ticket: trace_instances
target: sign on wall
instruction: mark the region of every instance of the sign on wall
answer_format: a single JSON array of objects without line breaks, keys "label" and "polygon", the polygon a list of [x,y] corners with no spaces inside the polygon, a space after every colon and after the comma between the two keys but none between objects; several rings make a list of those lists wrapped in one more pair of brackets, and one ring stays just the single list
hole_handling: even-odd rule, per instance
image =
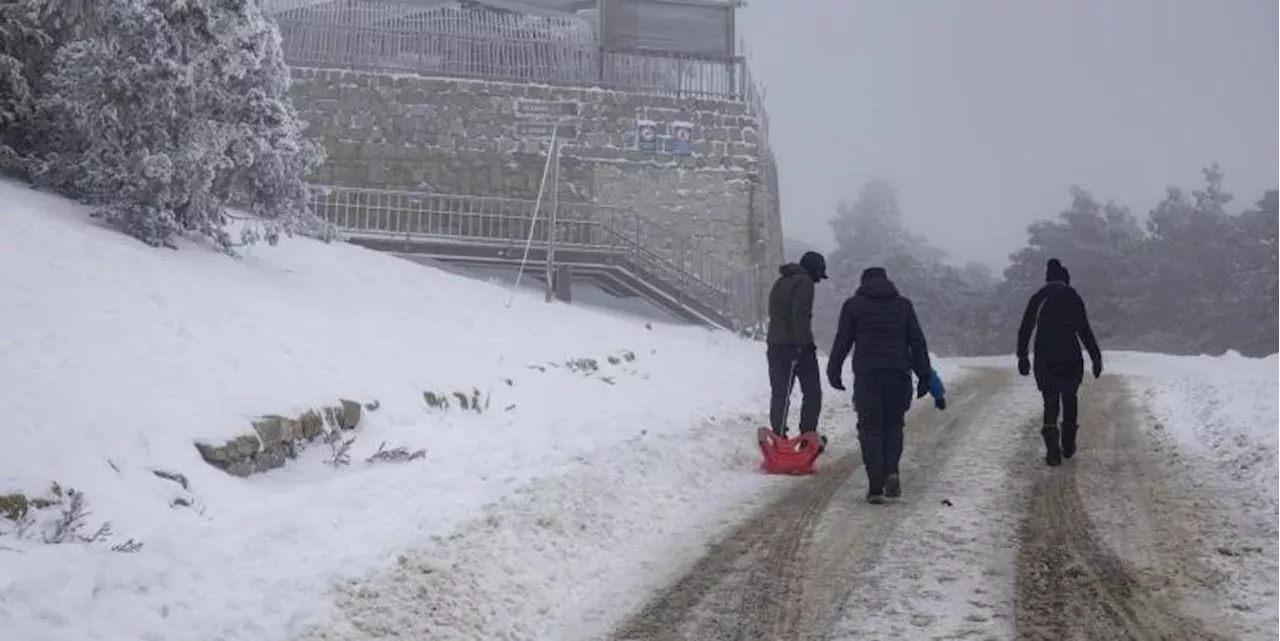
[{"label": "sign on wall", "polygon": [[554,130],[558,139],[573,139],[578,136],[579,112],[580,105],[575,102],[536,100],[516,100],[514,109],[517,120],[513,126],[515,137],[526,139],[534,138],[550,139]]},{"label": "sign on wall", "polygon": [[694,132],[692,123],[678,121],[665,125],[665,130],[660,128],[659,124],[651,120],[637,119],[635,134],[635,149],[645,153],[666,154],[687,156],[693,153]]},{"label": "sign on wall", "polygon": [[693,124],[685,122],[676,122],[671,124],[670,153],[676,155],[690,155],[693,150]]},{"label": "sign on wall", "polygon": [[636,120],[636,148],[642,152],[652,153],[657,151],[658,146],[657,123],[647,120]]}]

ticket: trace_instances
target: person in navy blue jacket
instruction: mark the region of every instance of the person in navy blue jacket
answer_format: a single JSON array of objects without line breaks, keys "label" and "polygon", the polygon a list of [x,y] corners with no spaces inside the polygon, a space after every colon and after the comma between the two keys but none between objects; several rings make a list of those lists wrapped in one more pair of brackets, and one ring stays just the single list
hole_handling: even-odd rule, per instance
[{"label": "person in navy blue jacket", "polygon": [[[915,399],[930,393],[935,374],[931,366],[926,340],[911,301],[899,293],[883,268],[871,266],[862,273],[858,290],[843,305],[827,368],[828,383],[835,389],[843,391],[842,368],[851,351],[858,436],[868,480],[867,502],[878,504],[901,495],[899,464],[903,449],[903,429],[912,387],[911,371],[916,373]],[[940,378],[937,398],[944,398]]]}]

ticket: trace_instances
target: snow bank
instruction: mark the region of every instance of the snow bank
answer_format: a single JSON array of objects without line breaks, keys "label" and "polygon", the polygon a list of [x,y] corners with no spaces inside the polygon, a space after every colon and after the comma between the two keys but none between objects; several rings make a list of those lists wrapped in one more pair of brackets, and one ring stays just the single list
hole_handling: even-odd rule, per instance
[{"label": "snow bank", "polygon": [[1235,483],[1266,489],[1274,509],[1277,497],[1277,453],[1280,448],[1280,430],[1276,427],[1280,413],[1280,362],[1275,354],[1264,358],[1246,358],[1233,351],[1221,356],[1173,356],[1127,352],[1109,353],[1106,360],[1108,371],[1129,376],[1157,422],[1157,429],[1166,431],[1191,453],[1207,459]]},{"label": "snow bank", "polygon": [[1241,620],[1238,638],[1262,636],[1276,629],[1277,609],[1275,594],[1277,547],[1278,432],[1277,423],[1280,401],[1277,355],[1253,360],[1232,352],[1221,356],[1180,357],[1122,352],[1111,357],[1113,371],[1128,376],[1135,393],[1140,397],[1151,417],[1148,422],[1159,438],[1169,439],[1178,445],[1178,452],[1168,461],[1212,499],[1208,506],[1197,506],[1216,532],[1210,538],[1206,559],[1218,574],[1213,589]]},{"label": "snow bank", "polygon": [[[0,180],[0,406],[6,411],[0,450],[0,491],[42,492],[54,482],[83,491],[91,504],[90,527],[110,520],[116,542],[131,538],[146,544],[137,554],[113,553],[104,545],[47,545],[0,535],[0,630],[21,640],[266,640],[296,635],[333,615],[331,587],[338,576],[358,577],[392,566],[399,551],[414,549],[479,517],[505,496],[591,464],[598,452],[625,452],[634,441],[670,443],[692,430],[743,430],[742,438],[707,439],[712,469],[745,465],[743,473],[710,476],[682,491],[676,481],[690,475],[692,452],[662,464],[653,499],[628,494],[629,524],[645,514],[656,515],[656,531],[664,534],[717,509],[759,488],[743,450],[767,395],[761,346],[706,329],[660,325],[518,295],[508,309],[509,290],[353,247],[299,239],[248,249],[238,261],[192,245],[173,251],[153,249],[90,222],[83,207]],[[313,446],[283,469],[241,480],[203,463],[192,442],[218,442],[249,430],[251,418],[267,413],[295,414],[342,397],[381,404],[363,416],[348,468],[324,466],[327,445]],[[650,455],[553,495],[568,502],[570,488],[611,498],[628,487],[641,491],[663,458],[657,447]],[[423,401],[423,392],[473,391],[490,396],[489,409],[480,413],[431,409]],[[362,461],[382,443],[427,449],[425,460],[369,466]],[[570,371],[563,362],[594,358],[599,372]],[[520,563],[520,551],[500,549],[494,567]],[[156,477],[154,469],[184,474],[190,488]],[[600,540],[624,555],[625,529]],[[169,507],[176,497],[192,505]]]}]

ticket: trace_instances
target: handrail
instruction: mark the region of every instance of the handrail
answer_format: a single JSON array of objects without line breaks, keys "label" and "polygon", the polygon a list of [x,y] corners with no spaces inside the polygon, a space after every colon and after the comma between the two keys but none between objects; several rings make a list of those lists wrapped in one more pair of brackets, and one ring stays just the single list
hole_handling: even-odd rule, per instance
[{"label": "handrail", "polygon": [[[502,197],[450,195],[411,191],[313,185],[311,202],[316,213],[348,236],[437,239],[463,243],[523,244],[531,235],[536,246],[547,245],[549,222],[544,218],[532,221],[534,202]],[[758,305],[751,301],[753,273],[749,268],[731,266],[705,254],[665,226],[647,219],[630,209],[584,203],[562,203],[553,231],[557,246],[608,251],[627,258],[651,277],[666,283],[676,291],[742,325],[753,322]]]}]

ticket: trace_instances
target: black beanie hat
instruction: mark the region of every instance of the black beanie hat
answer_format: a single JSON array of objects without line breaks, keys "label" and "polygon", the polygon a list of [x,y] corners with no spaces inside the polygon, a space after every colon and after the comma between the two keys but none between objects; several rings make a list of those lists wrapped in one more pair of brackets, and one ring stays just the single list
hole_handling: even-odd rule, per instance
[{"label": "black beanie hat", "polygon": [[860,284],[866,284],[868,281],[878,279],[887,279],[887,271],[882,267],[868,267],[862,272],[860,278]]},{"label": "black beanie hat", "polygon": [[809,251],[802,256],[799,262],[800,266],[816,281],[820,281],[827,278],[825,260],[821,253]]},{"label": "black beanie hat", "polygon": [[1046,270],[1046,281],[1061,281],[1068,284],[1070,279],[1069,273],[1059,260],[1055,258],[1048,259]]}]

